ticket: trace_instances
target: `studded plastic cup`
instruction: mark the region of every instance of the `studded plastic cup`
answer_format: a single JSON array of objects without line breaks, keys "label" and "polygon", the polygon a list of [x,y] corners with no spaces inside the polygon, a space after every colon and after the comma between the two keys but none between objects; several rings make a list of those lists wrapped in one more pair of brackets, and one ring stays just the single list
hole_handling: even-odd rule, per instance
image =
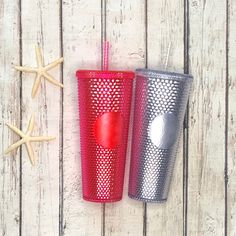
[{"label": "studded plastic cup", "polygon": [[158,202],[166,201],[167,199],[173,169],[181,130],[183,122],[192,80],[192,76],[184,74],[173,73],[144,69],[138,69],[136,72],[136,85],[135,104],[132,142],[131,161],[129,183],[129,189],[128,193],[130,198],[143,201]]},{"label": "studded plastic cup", "polygon": [[121,200],[122,196],[127,144],[130,113],[130,108],[132,93],[132,88],[134,73],[125,71],[106,71],[84,70],[80,70],[76,73],[78,80],[79,103],[80,125],[81,158],[82,166],[82,177],[83,197],[85,200],[99,202],[112,202]]}]

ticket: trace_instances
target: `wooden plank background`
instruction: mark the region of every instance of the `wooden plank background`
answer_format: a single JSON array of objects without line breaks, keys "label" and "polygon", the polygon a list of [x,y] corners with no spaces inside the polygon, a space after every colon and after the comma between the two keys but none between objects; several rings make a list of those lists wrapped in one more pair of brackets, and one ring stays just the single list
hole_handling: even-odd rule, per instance
[{"label": "wooden plank background", "polygon": [[[63,236],[129,235],[133,236],[146,235],[191,235],[236,235],[236,73],[236,0],[116,0],[78,0],[17,0],[0,0],[0,236]],[[153,69],[165,69],[165,59],[171,44],[167,70],[190,73],[194,76],[194,83],[185,122],[168,201],[164,204],[146,204],[127,198],[127,187],[129,167],[130,141],[128,150],[125,177],[124,197],[121,202],[109,204],[97,204],[83,201],[81,195],[81,184],[77,89],[75,74],[76,69],[101,68],[101,58],[102,42],[105,38],[111,42],[110,59],[110,69],[131,69],[147,67]],[[42,49],[46,64],[63,55],[65,61],[62,66],[52,70],[52,75],[65,84],[63,91],[44,81],[40,88],[40,94],[35,100],[31,100],[31,90],[34,79],[32,74],[20,73],[13,70],[13,65],[36,66],[35,47],[38,43]],[[5,149],[19,138],[5,126],[7,121],[25,130],[32,111],[36,116],[35,134],[55,135],[57,139],[53,142],[33,145],[38,158],[36,167],[31,166],[24,147],[8,156],[3,155]]]}]

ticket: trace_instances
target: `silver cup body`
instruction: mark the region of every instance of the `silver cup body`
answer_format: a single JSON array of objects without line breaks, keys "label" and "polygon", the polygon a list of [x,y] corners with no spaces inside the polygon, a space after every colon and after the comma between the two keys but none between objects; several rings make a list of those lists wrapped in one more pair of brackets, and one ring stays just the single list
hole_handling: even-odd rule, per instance
[{"label": "silver cup body", "polygon": [[166,72],[143,69],[138,69],[136,72],[136,87],[132,143],[131,160],[128,196],[137,200],[155,202],[161,202],[167,200],[168,193],[175,161],[177,150],[189,94],[192,81],[192,76],[184,74]]}]

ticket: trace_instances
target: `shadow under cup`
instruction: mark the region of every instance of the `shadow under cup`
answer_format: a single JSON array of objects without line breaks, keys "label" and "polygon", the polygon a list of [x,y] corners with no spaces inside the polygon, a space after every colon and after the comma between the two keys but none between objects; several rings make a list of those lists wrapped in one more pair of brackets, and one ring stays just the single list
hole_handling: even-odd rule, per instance
[{"label": "shadow under cup", "polygon": [[79,104],[80,130],[81,156],[83,197],[85,200],[97,202],[112,202],[121,200],[123,191],[123,186],[125,165],[129,123],[133,81],[135,73],[127,71],[109,71],[87,70],[78,70],[76,74],[78,81]]}]

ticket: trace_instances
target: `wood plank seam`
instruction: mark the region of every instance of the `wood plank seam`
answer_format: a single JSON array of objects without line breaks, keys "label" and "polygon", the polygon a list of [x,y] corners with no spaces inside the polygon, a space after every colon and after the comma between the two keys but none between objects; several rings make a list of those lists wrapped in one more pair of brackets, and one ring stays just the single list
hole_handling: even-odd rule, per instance
[{"label": "wood plank seam", "polygon": [[[145,55],[145,68],[148,68],[148,5],[149,7],[148,2],[148,0],[145,0],[144,10],[145,10],[144,14],[145,18],[145,23],[144,21],[145,25],[144,25],[145,27],[145,53],[144,51]],[[143,236],[146,236],[147,234],[147,204],[145,201],[143,204]]]},{"label": "wood plank seam", "polygon": [[[188,102],[184,121],[183,130],[183,236],[187,236],[187,226],[188,202],[188,164],[189,152],[188,148],[189,140],[189,128],[188,130],[189,122],[189,102]],[[189,72],[189,0],[184,0],[184,73],[188,74]]]},{"label": "wood plank seam", "polygon": [[[20,164],[20,177],[19,182],[20,186],[19,191],[20,191],[19,196],[19,206],[20,210],[19,217],[19,236],[22,236],[22,202],[23,204],[22,195],[22,145],[19,150]],[[19,0],[18,5],[19,3],[19,12],[18,10],[19,18],[19,65],[22,66],[23,56],[23,51],[22,32],[22,1],[24,0]],[[22,103],[23,99],[22,88],[22,72],[19,72],[20,86],[20,128],[22,131],[22,116],[23,118],[22,109]]]},{"label": "wood plank seam", "polygon": [[224,174],[225,182],[224,180],[225,200],[225,217],[224,222],[225,232],[224,230],[225,236],[229,235],[228,234],[228,225],[227,221],[228,215],[228,133],[229,135],[228,129],[229,109],[229,62],[228,64],[229,58],[229,8],[230,8],[228,0],[226,0],[226,13],[225,11],[226,17],[226,27],[225,32],[226,36],[225,49],[225,58],[226,62],[225,67],[225,153],[224,151],[225,159],[225,167]]},{"label": "wood plank seam", "polygon": [[225,154],[227,158],[227,162],[225,166],[225,177],[226,205],[226,209],[225,214],[227,218],[226,221],[226,230],[225,234],[232,235],[236,235],[236,181],[235,183],[236,175],[236,164],[235,160],[236,154],[236,127],[235,123],[236,117],[236,108],[235,104],[236,98],[236,53],[235,55],[236,43],[235,39],[236,37],[236,30],[235,26],[236,18],[236,2],[233,0],[226,0],[227,8],[226,29],[226,61],[226,87],[226,107],[227,119],[225,125],[226,136],[225,145]]},{"label": "wood plank seam", "polygon": [[[61,89],[60,96],[60,101],[61,103],[60,108],[60,112],[59,117],[60,115],[59,128],[60,137],[59,140],[59,146],[60,150],[59,151],[59,207],[59,235],[60,236],[64,235],[64,227],[65,227],[63,218],[64,202],[64,190],[63,192],[64,186],[63,163],[63,149],[64,145],[63,138],[64,117],[63,116],[64,112],[63,108],[64,100],[64,94],[62,90]],[[63,0],[60,0],[59,5],[59,16],[60,28],[59,26],[60,32],[60,57],[63,57]],[[61,82],[63,85],[64,79],[64,64],[62,64],[60,68],[60,74]]]}]

